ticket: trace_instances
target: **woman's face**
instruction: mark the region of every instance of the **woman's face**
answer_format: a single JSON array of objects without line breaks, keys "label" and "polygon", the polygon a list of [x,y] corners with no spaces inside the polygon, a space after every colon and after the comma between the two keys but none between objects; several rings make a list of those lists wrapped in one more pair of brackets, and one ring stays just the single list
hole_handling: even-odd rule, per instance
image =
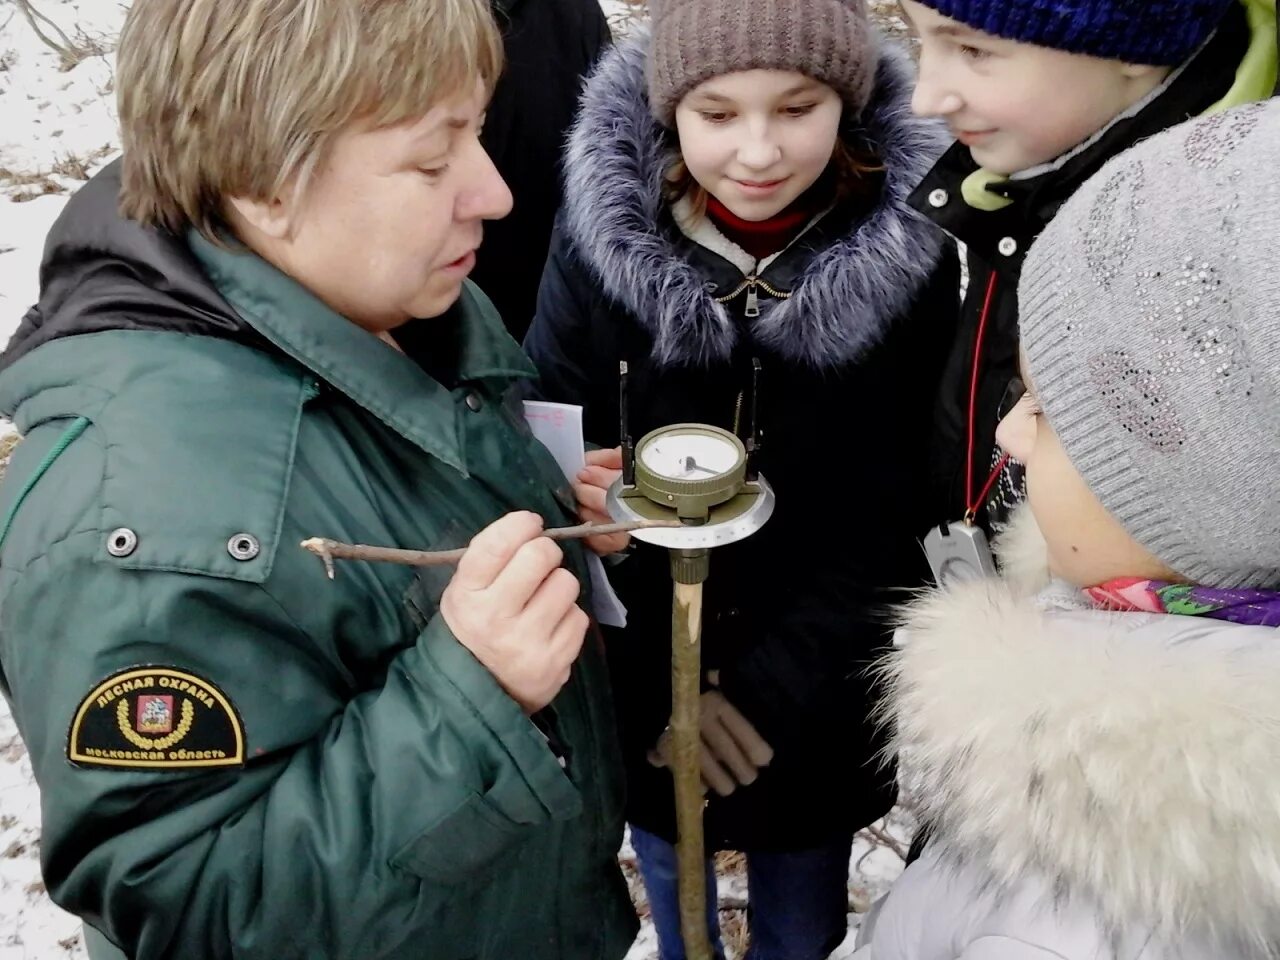
[{"label": "woman's face", "polygon": [[763,221],[784,210],[820,178],[830,162],[837,142],[843,106],[835,90],[796,71],[752,70],[723,75],[706,81],[687,93],[675,110],[681,155],[692,177],[735,215],[749,221]]},{"label": "woman's face", "polygon": [[342,315],[374,333],[384,333],[412,319],[440,316],[456,302],[482,239],[483,221],[505,217],[512,208],[512,195],[478,140],[488,99],[479,80],[470,91],[444,101],[415,122],[379,128],[359,124],[340,134],[301,198],[273,200],[274,210],[261,209],[249,218],[255,226],[243,240]]},{"label": "woman's face", "polygon": [[1123,576],[1177,581],[1181,578],[1138,544],[1096,498],[1072,464],[1057,435],[1046,420],[1029,382],[1025,394],[998,426],[996,440],[1002,449],[1025,466],[1028,504],[1047,544],[1050,571],[1056,576],[1081,587],[1095,586]]}]

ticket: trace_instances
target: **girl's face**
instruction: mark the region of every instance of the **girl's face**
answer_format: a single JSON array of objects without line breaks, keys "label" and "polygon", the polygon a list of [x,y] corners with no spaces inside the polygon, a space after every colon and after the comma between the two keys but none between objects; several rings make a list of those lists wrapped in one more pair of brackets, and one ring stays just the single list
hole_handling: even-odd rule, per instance
[{"label": "girl's face", "polygon": [[1004,451],[1025,465],[1029,506],[1048,546],[1049,569],[1056,576],[1081,587],[1095,586],[1124,576],[1177,581],[1182,579],[1137,543],[1095,497],[1072,464],[1028,384],[1028,390],[999,425],[995,439]]},{"label": "girl's face", "polygon": [[901,8],[919,42],[919,74],[912,108],[920,115],[943,117],[958,140],[969,147],[975,162],[993,173],[1012,174],[1053,160],[1093,135],[1159,85],[1169,70],[1074,54],[985,34],[940,14],[918,0],[901,0]]},{"label": "girl's face", "polygon": [[831,88],[796,71],[752,70],[717,76],[698,85],[682,99],[675,113],[681,153],[692,178],[737,216],[749,221],[763,221],[784,210],[818,180],[829,164],[836,147],[843,106],[840,96]]}]

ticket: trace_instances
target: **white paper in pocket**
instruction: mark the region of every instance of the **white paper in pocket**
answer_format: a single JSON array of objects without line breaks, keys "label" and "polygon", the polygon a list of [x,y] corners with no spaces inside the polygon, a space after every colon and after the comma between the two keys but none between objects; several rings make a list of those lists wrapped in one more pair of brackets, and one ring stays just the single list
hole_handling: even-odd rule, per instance
[{"label": "white paper in pocket", "polygon": [[[547,448],[571,483],[586,465],[581,406],[541,401],[525,400],[524,405],[526,419],[534,436]],[[588,551],[587,562],[592,583],[593,613],[600,624],[617,627],[626,627],[627,612],[610,583],[601,559]]]}]

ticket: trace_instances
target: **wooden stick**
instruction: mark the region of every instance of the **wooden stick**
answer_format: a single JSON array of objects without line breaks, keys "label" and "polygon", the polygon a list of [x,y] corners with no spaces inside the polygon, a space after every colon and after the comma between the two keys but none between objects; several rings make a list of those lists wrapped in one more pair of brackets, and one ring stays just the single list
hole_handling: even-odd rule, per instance
[{"label": "wooden stick", "polygon": [[[394,563],[413,566],[431,566],[457,564],[465,553],[465,548],[442,551],[420,551],[346,543],[323,538],[311,538],[303,541],[300,546],[321,558],[330,580],[335,578],[334,559],[343,559]],[[586,523],[581,525],[545,530],[542,535],[554,541],[582,539],[587,537],[626,533],[643,529],[682,527],[680,520],[642,520],[629,522],[605,524]]]},{"label": "wooden stick", "polygon": [[707,925],[706,861],[703,818],[705,799],[700,771],[701,636],[703,584],[675,583],[673,603],[672,696],[673,704],[670,724],[673,750],[672,772],[674,781],[677,822],[677,881],[681,929],[687,960],[713,960]]}]

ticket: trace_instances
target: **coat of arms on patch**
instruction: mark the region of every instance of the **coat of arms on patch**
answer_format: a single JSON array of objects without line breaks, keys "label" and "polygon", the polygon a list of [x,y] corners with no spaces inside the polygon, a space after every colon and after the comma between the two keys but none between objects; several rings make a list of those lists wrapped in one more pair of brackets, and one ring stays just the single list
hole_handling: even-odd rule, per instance
[{"label": "coat of arms on patch", "polygon": [[167,734],[172,732],[174,724],[174,697],[167,695],[144,695],[137,698],[135,728],[137,732],[147,734]]},{"label": "coat of arms on patch", "polygon": [[68,758],[76,765],[153,770],[242,765],[246,747],[240,717],[229,699],[217,686],[202,677],[166,666],[128,668],[102,681],[81,702],[72,721],[68,739]]}]

